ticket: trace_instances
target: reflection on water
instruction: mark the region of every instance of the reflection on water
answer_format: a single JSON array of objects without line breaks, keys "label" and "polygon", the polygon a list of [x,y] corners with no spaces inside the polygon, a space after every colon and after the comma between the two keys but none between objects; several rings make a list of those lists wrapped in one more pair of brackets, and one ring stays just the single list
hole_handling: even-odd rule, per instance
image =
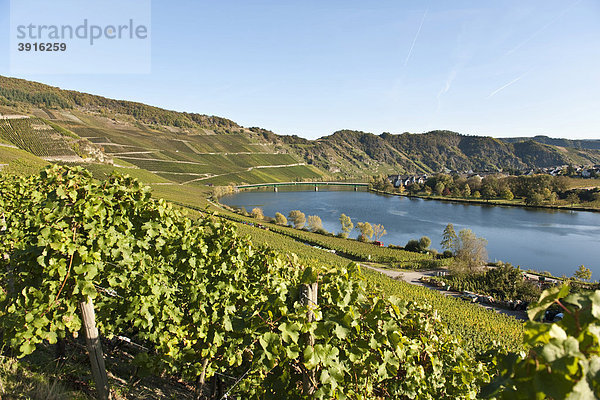
[{"label": "reflection on water", "polygon": [[[453,223],[456,230],[468,228],[488,240],[488,251],[491,260],[501,260],[527,268],[550,271],[554,274],[570,276],[581,263],[592,269],[595,279],[600,278],[600,213],[473,205],[391,196],[382,196],[366,192],[340,191],[321,191],[317,192],[309,191],[248,191],[220,199],[224,204],[251,209],[255,207],[262,207],[265,215],[273,217],[277,211],[287,216],[291,210],[298,209],[307,215],[318,215],[322,219],[324,228],[330,231],[339,232],[340,226],[338,219],[341,212],[350,216],[355,224],[360,221],[383,224],[389,233],[381,239],[386,243],[404,245],[408,240],[425,235],[432,239],[432,247],[439,249],[443,228],[449,223]],[[358,236],[356,229],[350,236]]]}]

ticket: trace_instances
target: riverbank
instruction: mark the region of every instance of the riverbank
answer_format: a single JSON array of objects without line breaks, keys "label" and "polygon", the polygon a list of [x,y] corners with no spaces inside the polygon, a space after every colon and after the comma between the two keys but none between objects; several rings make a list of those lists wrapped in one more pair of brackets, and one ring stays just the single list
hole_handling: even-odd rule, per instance
[{"label": "riverbank", "polygon": [[469,204],[477,205],[498,206],[516,207],[532,209],[547,209],[561,211],[577,211],[600,212],[600,208],[573,206],[545,205],[529,205],[522,202],[516,202],[505,200],[494,199],[490,200],[473,199],[457,198],[441,196],[421,195],[413,195],[405,193],[390,192],[373,189],[369,189],[367,190],[373,193],[411,198],[418,198],[428,200],[433,200],[447,202]]},{"label": "riverbank", "polygon": [[[434,286],[425,286],[422,281],[422,277],[431,277],[436,275],[434,274],[440,270],[424,270],[418,271],[408,270],[391,270],[378,268],[364,264],[360,264],[361,267],[368,268],[383,274],[393,279],[399,280],[398,279],[413,285],[426,287],[431,290],[434,290],[446,296],[456,298],[460,298],[461,294],[460,292],[438,288]],[[527,320],[527,315],[525,311],[519,310],[512,310],[488,304],[476,303],[479,307],[516,318],[518,320]]]}]

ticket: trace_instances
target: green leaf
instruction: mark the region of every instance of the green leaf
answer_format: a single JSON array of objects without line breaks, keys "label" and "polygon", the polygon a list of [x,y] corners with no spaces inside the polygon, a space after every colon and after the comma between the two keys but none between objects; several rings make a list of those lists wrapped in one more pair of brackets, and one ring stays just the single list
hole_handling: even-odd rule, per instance
[{"label": "green leaf", "polygon": [[20,353],[21,352],[20,358],[21,357],[31,354],[35,351],[36,347],[36,346],[29,341],[25,341],[19,348]]},{"label": "green leaf", "polygon": [[299,323],[294,322],[292,323],[286,322],[282,324],[278,328],[282,333],[282,339],[287,343],[293,342],[297,344],[299,336],[301,327]]},{"label": "green leaf", "polygon": [[305,268],[300,282],[304,284],[310,284],[318,281],[318,271],[314,270],[311,266],[309,266]]}]

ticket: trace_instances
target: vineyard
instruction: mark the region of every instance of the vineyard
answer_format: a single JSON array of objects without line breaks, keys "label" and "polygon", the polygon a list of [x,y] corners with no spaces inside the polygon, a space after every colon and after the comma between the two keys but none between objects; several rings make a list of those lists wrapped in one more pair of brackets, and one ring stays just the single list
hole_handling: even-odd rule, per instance
[{"label": "vineyard", "polygon": [[[304,265],[292,256],[284,256],[240,238],[231,224],[207,215],[193,222],[164,202],[152,200],[148,190],[132,179],[114,175],[104,182],[95,181],[85,170],[51,166],[38,177],[24,178],[11,177],[0,180],[3,241],[0,246],[2,268],[0,274],[0,326],[4,341],[23,356],[34,352],[39,344],[76,336],[85,322],[88,347],[100,343],[88,335],[96,329],[83,311],[95,307],[93,322],[104,336],[123,335],[134,338],[148,350],[137,353],[133,362],[148,373],[172,373],[198,383],[198,392],[209,390],[205,382],[223,375],[239,377],[235,385],[226,389],[244,398],[300,398],[309,394],[312,398],[398,397],[423,398],[471,398],[488,378],[483,365],[464,352],[426,307],[389,297],[373,296],[363,285],[355,267],[331,269]],[[318,297],[307,303],[301,295],[303,285],[318,288]],[[100,399],[109,391],[100,373],[94,372]]]},{"label": "vineyard", "polygon": [[[523,337],[523,324],[513,318],[484,309],[474,304],[467,303],[459,299],[445,296],[433,290],[392,279],[380,273],[361,267],[361,274],[364,280],[374,287],[378,287],[388,296],[394,296],[407,301],[418,301],[429,304],[436,310],[441,319],[456,338],[460,338],[463,342],[463,347],[473,355],[484,353],[494,346],[494,341],[499,347],[516,351],[520,349]],[[254,243],[267,244],[278,251],[296,253],[301,260],[339,267],[347,266],[348,260],[335,254],[309,246],[290,238],[281,237],[278,233],[252,228],[240,223],[237,228],[240,233],[249,235]]]},{"label": "vineyard", "polygon": [[[203,211],[194,212],[191,219],[165,201],[151,199],[149,190],[131,178],[115,174],[99,182],[83,169],[54,166],[33,177],[0,176],[0,255],[0,332],[3,342],[22,357],[35,352],[42,346],[85,336],[98,398],[107,399],[112,385],[133,377],[108,378],[99,334],[107,338],[126,337],[138,346],[129,356],[137,374],[171,376],[195,386],[198,398],[279,399],[314,398],[475,399],[481,395],[508,398],[563,398],[580,393],[579,398],[592,398],[600,394],[599,326],[600,292],[568,295],[568,288],[555,288],[543,293],[541,301],[530,308],[530,318],[537,318],[551,303],[563,307],[567,317],[557,325],[529,323],[525,326],[513,319],[487,311],[424,288],[396,281],[371,271],[360,271],[356,264],[343,265],[343,258],[278,233],[240,225],[241,233],[251,233],[256,242],[269,242],[279,236],[283,253],[257,244],[238,234],[233,224]],[[525,349],[537,349],[538,353],[509,353]],[[290,253],[297,249],[301,259]]]},{"label": "vineyard", "polygon": [[423,286],[412,285],[402,281],[392,279],[380,273],[366,269],[362,271],[366,281],[379,287],[388,295],[397,297],[405,300],[418,299],[431,305],[439,314],[441,319],[448,327],[452,334],[462,339],[464,348],[475,354],[481,354],[495,347],[503,348],[512,351],[522,350],[523,333],[524,329],[522,322],[506,315],[493,312],[453,297],[449,297]]},{"label": "vineyard", "polygon": [[22,119],[0,119],[0,138],[8,141],[18,147],[40,157],[50,157],[65,156],[76,157],[77,155],[71,148],[63,135],[41,120],[36,118],[26,118]]},{"label": "vineyard", "polygon": [[24,176],[38,173],[45,166],[49,163],[21,149],[2,146],[0,146],[0,163],[5,165],[0,169],[0,173],[5,174],[22,175]]},{"label": "vineyard", "polygon": [[128,162],[177,183],[191,183],[201,178],[201,184],[228,184],[232,182],[249,182],[253,183],[303,179],[312,180],[321,178],[323,174],[314,167],[302,165],[296,157],[279,151],[276,147],[250,131],[233,134],[229,133],[209,134],[184,134],[167,131],[159,131],[147,126],[103,121],[92,117],[79,115],[82,122],[57,120],[53,122],[102,147],[107,154]]},{"label": "vineyard", "polygon": [[[358,261],[370,261],[384,263],[390,263],[399,268],[417,269],[428,268],[438,268],[444,266],[449,261],[444,259],[435,260],[432,255],[413,252],[386,247],[381,247],[368,243],[305,231],[261,221],[262,224],[271,230],[303,242],[333,250],[342,255]],[[250,223],[258,222],[254,219],[231,213],[222,213],[223,216],[236,221]]]}]

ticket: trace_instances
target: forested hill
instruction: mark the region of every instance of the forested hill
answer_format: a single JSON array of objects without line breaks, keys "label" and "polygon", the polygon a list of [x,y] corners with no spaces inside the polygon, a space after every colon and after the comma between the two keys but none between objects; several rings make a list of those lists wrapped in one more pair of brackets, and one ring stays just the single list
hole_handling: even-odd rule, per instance
[{"label": "forested hill", "polygon": [[295,149],[316,166],[330,170],[341,168],[367,167],[371,164],[383,164],[395,167],[398,171],[415,172],[438,172],[446,168],[452,170],[490,170],[512,168],[521,169],[537,167],[547,167],[568,164],[583,164],[598,163],[600,159],[600,151],[558,147],[541,143],[529,139],[512,143],[489,137],[468,136],[448,131],[434,131],[421,134],[404,133],[397,135],[386,133],[379,135],[357,131],[343,130],[315,141],[301,140],[296,137],[284,137],[283,141]]},{"label": "forested hill", "polygon": [[225,118],[192,113],[171,111],[135,102],[111,99],[70,90],[66,90],[35,82],[19,79],[0,76],[0,104],[28,104],[40,107],[68,109],[79,108],[90,111],[131,116],[140,122],[148,124],[157,124],[185,128],[212,128],[217,127],[227,129],[241,128],[234,122]]},{"label": "forested hill", "polygon": [[506,138],[500,139],[508,143],[513,143],[520,142],[528,140],[532,140],[539,143],[563,147],[566,147],[580,149],[589,149],[600,150],[600,140],[591,140],[587,139],[579,140],[575,140],[556,138],[551,138],[547,136],[540,135],[530,138],[519,137],[511,138]]},{"label": "forested hill", "polygon": [[[113,157],[150,171],[177,183],[214,184],[271,182],[279,180],[332,179],[354,178],[366,175],[393,173],[433,173],[445,170],[470,170],[522,169],[571,164],[600,164],[600,141],[573,141],[540,137],[502,140],[489,137],[470,136],[448,131],[434,131],[421,134],[375,134],[351,130],[342,130],[316,140],[309,140],[296,136],[283,136],[262,128],[245,128],[227,118],[167,110],[140,103],[111,99],[24,80],[0,76],[0,114],[25,115],[38,118],[29,122],[3,122],[0,127],[0,139],[40,156],[48,156],[44,137],[60,141],[64,150],[58,157],[71,151],[83,156],[80,148],[95,145],[95,157],[101,159]],[[69,136],[71,143],[64,144],[64,135]],[[40,135],[40,126],[49,134]],[[98,154],[98,148],[105,152],[107,157]]]}]

